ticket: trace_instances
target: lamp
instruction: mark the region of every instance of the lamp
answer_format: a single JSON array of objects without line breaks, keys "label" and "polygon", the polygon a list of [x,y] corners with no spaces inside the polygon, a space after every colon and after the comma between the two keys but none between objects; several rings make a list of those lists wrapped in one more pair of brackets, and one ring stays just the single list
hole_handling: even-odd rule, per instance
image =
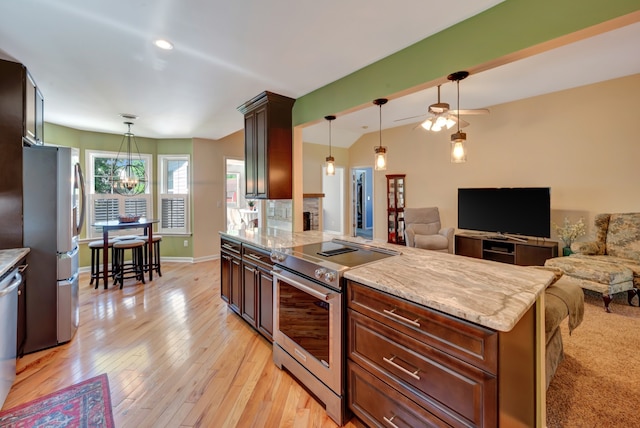
[{"label": "lamp", "polygon": [[379,121],[380,125],[379,130],[379,146],[374,147],[375,157],[374,170],[386,170],[387,160],[387,152],[386,147],[382,147],[382,122],[381,115],[382,105],[387,104],[388,100],[384,98],[380,98],[373,101],[374,104],[379,106]]},{"label": "lamp", "polygon": [[433,115],[429,117],[420,125],[426,130],[429,131],[438,132],[444,128],[450,129],[456,122],[449,112],[449,103],[441,103],[440,98],[440,85],[437,86],[438,94],[438,102],[429,106],[428,112]]},{"label": "lamp", "polygon": [[324,117],[329,123],[329,144],[330,152],[328,157],[326,157],[326,175],[331,176],[335,175],[335,166],[334,164],[335,160],[331,153],[331,121],[335,120],[337,116],[329,115]]},{"label": "lamp", "polygon": [[[126,196],[132,196],[144,193],[147,181],[144,167],[134,135],[131,131],[132,122],[127,121],[123,123],[128,126],[128,130],[124,135],[111,172],[112,188],[117,193]],[[137,153],[138,159],[133,159],[132,146],[132,139]],[[126,140],[126,153],[121,152]]]},{"label": "lamp", "polygon": [[457,132],[451,135],[451,163],[462,163],[466,162],[466,149],[465,145],[466,141],[466,133],[460,131],[460,122],[459,117],[460,113],[459,88],[459,81],[465,79],[470,74],[466,71],[459,71],[449,75],[448,79],[452,81],[456,81],[457,85],[457,124],[458,122]]}]

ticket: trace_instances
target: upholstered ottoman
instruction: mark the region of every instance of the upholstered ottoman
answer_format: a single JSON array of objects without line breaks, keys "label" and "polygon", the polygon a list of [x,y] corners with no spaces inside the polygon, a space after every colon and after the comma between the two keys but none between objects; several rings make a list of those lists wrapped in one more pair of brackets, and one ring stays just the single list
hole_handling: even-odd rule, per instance
[{"label": "upholstered ottoman", "polygon": [[563,278],[576,284],[584,289],[602,293],[605,308],[607,312],[611,312],[609,306],[613,294],[633,290],[633,271],[629,268],[623,265],[594,259],[590,257],[572,256],[548,259],[545,263],[545,267],[551,267],[560,269],[564,274]]},{"label": "upholstered ottoman", "polygon": [[568,317],[568,323],[569,333],[579,326],[583,319],[584,313],[584,294],[581,288],[575,284],[571,283],[566,276],[563,276],[545,290],[545,345],[546,385],[548,386],[555,373],[558,366],[564,358],[563,344],[560,326],[561,322]]}]

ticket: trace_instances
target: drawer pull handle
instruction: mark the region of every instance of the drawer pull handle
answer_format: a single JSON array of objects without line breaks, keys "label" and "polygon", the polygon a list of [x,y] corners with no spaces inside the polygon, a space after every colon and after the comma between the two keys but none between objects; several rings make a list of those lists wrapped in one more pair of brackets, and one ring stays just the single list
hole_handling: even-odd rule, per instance
[{"label": "drawer pull handle", "polygon": [[384,421],[388,423],[392,428],[400,428],[392,421],[395,419],[396,415],[395,415],[390,418],[388,418],[385,416],[383,416]]},{"label": "drawer pull handle", "polygon": [[262,261],[262,258],[259,256],[253,254],[245,253],[245,256],[248,258],[250,258],[257,261]]},{"label": "drawer pull handle", "polygon": [[234,246],[227,244],[222,244],[222,247],[230,250],[236,252],[238,251]]},{"label": "drawer pull handle", "polygon": [[414,370],[416,371],[411,372],[411,371],[406,369],[393,361],[396,357],[394,354],[394,356],[389,359],[390,358],[383,357],[383,360],[394,367],[417,380],[421,380],[420,379],[419,375],[418,377],[419,369]]},{"label": "drawer pull handle", "polygon": [[396,313],[395,314],[396,308],[395,308],[391,310],[383,309],[383,312],[396,318],[400,320],[420,328],[420,323],[418,322],[420,318],[416,318],[415,320],[411,320],[407,318]]}]

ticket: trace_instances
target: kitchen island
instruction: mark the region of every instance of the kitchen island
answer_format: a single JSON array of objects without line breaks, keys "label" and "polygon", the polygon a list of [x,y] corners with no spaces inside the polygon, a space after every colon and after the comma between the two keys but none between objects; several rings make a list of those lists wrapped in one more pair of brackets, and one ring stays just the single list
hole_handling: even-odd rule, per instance
[{"label": "kitchen island", "polygon": [[[289,232],[277,230],[250,230],[221,232],[221,237],[234,239],[266,250],[289,247],[339,238],[348,241],[402,251],[400,255],[349,269],[344,275],[347,283],[349,370],[348,394],[351,408],[362,420],[366,410],[366,401],[377,388],[389,386],[389,392],[379,398],[398,396],[383,403],[378,400],[368,403],[369,408],[386,407],[397,421],[415,416],[424,421],[424,414],[437,415],[439,421],[454,426],[528,425],[545,426],[544,350],[544,291],[554,278],[552,273],[539,269],[517,266],[412,248],[387,243],[318,232]],[[406,380],[398,374],[408,366],[417,367],[423,362],[408,365],[406,359],[417,355],[427,362],[421,370],[427,376],[440,367],[449,367],[441,373],[458,373],[450,380],[465,379],[459,385],[457,402],[441,405],[436,390],[423,392],[418,384],[411,386],[412,373]],[[404,361],[395,354],[383,357],[404,367],[387,370],[366,366],[367,349],[389,348],[399,343],[387,342],[359,349],[355,343],[360,333],[369,340],[383,335],[384,330],[399,332],[388,335],[392,341],[406,333],[400,348],[408,349]],[[400,319],[408,314],[420,316],[416,327]],[[375,311],[379,301],[390,305],[390,310]],[[353,403],[359,388],[365,401]],[[381,415],[366,422],[370,424],[383,419]],[[414,406],[418,403],[417,408],[400,409],[401,405]],[[369,382],[372,388],[368,391],[365,382]],[[450,384],[441,386],[445,391]]]}]

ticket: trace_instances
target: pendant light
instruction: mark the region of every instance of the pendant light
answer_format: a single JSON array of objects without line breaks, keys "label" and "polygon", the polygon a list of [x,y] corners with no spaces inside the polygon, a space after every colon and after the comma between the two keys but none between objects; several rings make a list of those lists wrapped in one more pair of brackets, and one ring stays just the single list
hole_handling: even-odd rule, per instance
[{"label": "pendant light", "polygon": [[464,79],[470,74],[466,71],[461,71],[450,74],[447,78],[451,81],[455,81],[457,85],[457,132],[451,135],[451,163],[462,163],[466,162],[466,149],[465,145],[466,141],[466,133],[460,131],[460,121],[459,117],[460,113],[460,105],[459,82]]},{"label": "pendant light", "polygon": [[326,175],[331,176],[335,175],[335,166],[334,164],[335,160],[331,153],[331,122],[337,118],[333,115],[329,115],[324,117],[329,123],[329,155],[326,159]]},{"label": "pendant light", "polygon": [[374,104],[379,106],[379,146],[375,147],[374,146],[375,156],[374,170],[386,170],[387,162],[387,152],[386,147],[382,147],[382,118],[381,114],[382,106],[388,102],[388,99],[382,98],[373,101]]},{"label": "pendant light", "polygon": [[[127,121],[123,123],[128,126],[128,130],[124,135],[111,172],[112,189],[117,193],[126,196],[134,196],[145,192],[147,179],[143,161],[140,155],[134,135],[131,131],[132,122]],[[135,159],[132,151],[132,141],[137,155]],[[126,153],[122,151],[126,141]]]}]

